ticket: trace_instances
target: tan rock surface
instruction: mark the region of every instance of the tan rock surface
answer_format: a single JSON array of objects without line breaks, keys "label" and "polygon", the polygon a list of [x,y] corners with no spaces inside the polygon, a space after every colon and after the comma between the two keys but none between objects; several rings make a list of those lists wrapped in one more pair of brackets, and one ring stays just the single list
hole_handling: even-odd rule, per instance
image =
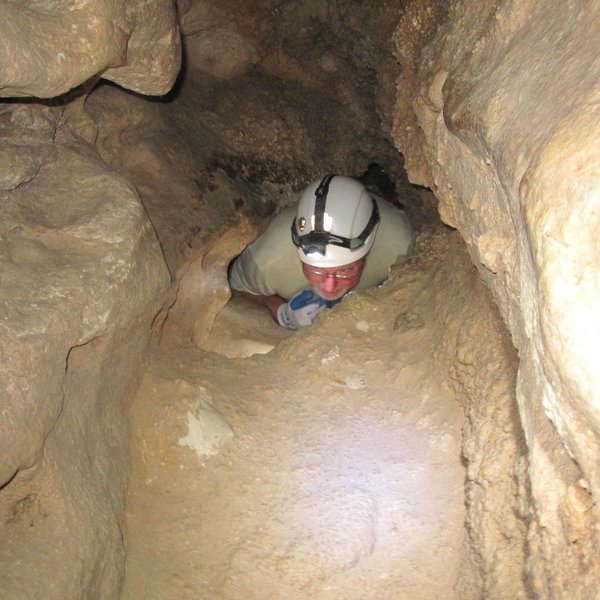
[{"label": "tan rock surface", "polygon": [[0,26],[0,97],[32,96],[48,98],[60,95],[95,77],[102,77],[134,91],[146,94],[163,94],[169,91],[179,71],[180,63],[180,40],[175,5],[169,0],[137,0],[126,3],[114,0],[45,0],[41,2],[26,0],[17,2],[3,1]]},{"label": "tan rock surface", "polygon": [[0,483],[3,487],[0,499],[0,572],[2,595],[7,598],[115,598],[121,584],[124,555],[120,526],[124,508],[124,493],[130,463],[126,408],[144,363],[152,321],[166,299],[170,281],[155,234],[132,186],[107,169],[94,151],[57,124],[61,111],[32,105],[5,107],[2,121],[6,152],[19,159],[28,143],[33,145],[30,159],[14,172],[9,191],[0,192],[0,255],[2,284],[0,288],[0,376],[2,392],[2,419],[0,423]]},{"label": "tan rock surface", "polygon": [[[447,384],[446,373],[457,360],[456,331],[467,326],[480,335],[498,317],[478,308],[487,291],[468,285],[474,273],[457,237],[438,233],[414,262],[397,269],[393,280],[381,289],[347,298],[341,305],[321,316],[314,326],[281,340],[280,331],[264,309],[261,315],[239,303],[217,318],[210,349],[230,356],[233,338],[255,355],[235,358],[198,350],[157,349],[134,407],[135,474],[129,497],[128,566],[123,598],[247,600],[294,599],[479,599],[478,586],[457,585],[469,572],[462,567],[464,470],[460,460],[462,410]],[[505,351],[490,334],[480,363],[510,379],[512,368],[497,360]],[[478,410],[497,410],[511,398],[490,394],[480,397]],[[501,447],[495,440],[503,423],[501,419],[489,423],[488,458]],[[257,342],[269,340],[275,348],[265,355]],[[469,373],[461,375],[463,384],[479,388]],[[223,419],[232,429],[233,437],[225,433]]]},{"label": "tan rock surface", "polygon": [[[172,394],[172,402],[137,413],[154,446],[139,459],[157,481],[136,482],[139,503],[128,529],[136,568],[125,593],[149,592],[139,578],[167,554],[172,571],[153,573],[159,586],[148,593],[210,589],[230,598],[256,593],[254,584],[272,586],[271,571],[292,598],[300,582],[327,598],[326,584],[358,594],[366,563],[382,565],[381,497],[353,487],[324,487],[321,506],[305,494],[287,494],[285,469],[295,465],[260,445],[255,433],[290,451],[299,449],[281,433],[290,422],[298,438],[320,432],[319,405],[295,422],[306,397],[290,407],[280,405],[278,382],[261,396],[245,369],[261,369],[262,384],[279,375],[272,357],[294,372],[291,348],[301,346],[312,359],[337,360],[333,346],[318,356],[312,344],[330,330],[325,319],[315,331],[283,342],[255,312],[233,301],[213,325],[214,307],[228,295],[215,293],[203,309],[202,298],[223,275],[197,282],[211,265],[202,263],[206,247],[218,248],[211,267],[221,269],[235,245],[217,241],[243,217],[262,215],[288,202],[303,183],[327,170],[359,175],[371,161],[379,161],[400,182],[405,161],[414,182],[434,188],[443,219],[462,233],[471,257],[492,293],[519,353],[519,374],[515,384],[513,355],[495,311],[478,292],[475,272],[437,237],[424,245],[417,271],[391,292],[381,291],[381,313],[393,318],[395,358],[386,355],[385,379],[411,358],[399,343],[438,335],[425,360],[450,398],[455,395],[467,418],[462,450],[467,465],[466,542],[463,555],[436,585],[458,577],[457,598],[595,598],[599,572],[596,504],[599,486],[598,338],[597,178],[598,101],[598,3],[419,0],[370,4],[343,0],[334,4],[184,0],[177,2],[189,59],[178,88],[164,101],[149,102],[105,84],[86,96],[100,76],[142,93],[162,94],[170,89],[180,65],[175,3],[164,1],[4,2],[0,32],[0,96],[53,96],[82,85],[66,108],[6,104],[0,115],[1,377],[5,386],[2,423],[0,588],[37,597],[116,597],[124,558],[120,529],[127,465],[126,402],[138,383],[152,320],[164,302],[168,279],[154,230],[181,294],[167,325],[204,348],[189,356],[170,348],[170,366],[156,367],[145,383],[146,398]],[[382,399],[371,402],[359,376],[333,386],[324,401],[334,419],[346,424],[340,388],[367,420],[388,409]],[[216,447],[229,436],[222,418],[232,422],[235,435],[203,466],[183,440],[195,445],[191,429],[205,418],[218,428]],[[418,224],[432,219],[434,202],[403,185],[403,197]],[[355,331],[334,330],[347,339],[347,360],[360,340],[381,340],[363,317]],[[402,436],[414,431],[447,440],[437,421],[408,420],[397,427]],[[256,508],[266,526],[259,531],[243,505],[254,501],[257,488],[282,500]],[[181,494],[172,506],[146,504],[163,477]],[[323,534],[286,526],[293,500]],[[190,523],[215,539],[213,555],[204,547],[181,553],[180,541],[198,542]],[[392,580],[368,584],[375,597],[392,597],[392,581],[411,588],[399,566]],[[277,477],[257,483],[245,471],[258,455]],[[199,582],[202,566],[222,559],[231,571]],[[248,545],[228,546],[236,523],[247,533]],[[420,529],[435,536],[445,529],[435,516]],[[350,301],[346,316],[371,309],[363,299]],[[413,573],[415,582],[436,572],[423,563]],[[358,517],[351,523],[329,517],[338,511]],[[228,456],[244,487],[239,499]],[[161,506],[186,519],[166,522]],[[261,555],[263,542],[287,551]],[[225,542],[218,538],[218,526],[233,528]],[[285,517],[279,524],[268,519],[273,507]],[[241,518],[222,525],[228,507]],[[209,490],[228,499],[218,507]],[[247,388],[242,396],[234,383],[237,377]],[[140,524],[140,507],[153,517]],[[202,530],[208,514],[216,529]],[[270,418],[281,425],[279,432],[268,428]],[[407,161],[384,138],[391,136]],[[190,474],[204,485],[189,486]],[[415,410],[434,408],[424,400]]]},{"label": "tan rock surface", "polygon": [[[94,91],[77,113],[76,118],[91,120],[97,133],[94,137],[99,153],[107,164],[136,186],[146,210],[155,228],[174,280],[178,280],[180,269],[205,245],[214,242],[218,235],[240,219],[240,213],[272,212],[273,204],[256,197],[240,178],[231,177],[209,161],[212,153],[219,147],[219,139],[212,136],[208,139],[199,134],[196,140],[181,136],[166,117],[167,111],[155,103],[125,94],[111,86],[102,86]],[[190,113],[190,129],[195,130],[196,122]],[[252,203],[259,204],[258,210]]]},{"label": "tan rock surface", "polygon": [[[576,6],[548,0],[540,3],[484,2],[476,4],[459,1],[450,4],[447,23],[439,29],[423,56],[417,78],[415,109],[425,138],[426,168],[409,166],[418,182],[430,171],[429,182],[439,199],[442,218],[461,232],[510,329],[520,356],[518,387],[519,407],[530,452],[530,475],[535,508],[529,536],[529,574],[535,593],[543,598],[595,598],[599,573],[596,501],[600,485],[597,461],[600,437],[598,346],[600,327],[596,306],[600,289],[596,248],[599,185],[596,169],[598,126],[597,84],[600,74],[596,53],[600,16],[596,2],[584,2]],[[588,495],[585,510],[573,508],[574,496]],[[412,150],[400,133],[396,144],[408,155]]]}]

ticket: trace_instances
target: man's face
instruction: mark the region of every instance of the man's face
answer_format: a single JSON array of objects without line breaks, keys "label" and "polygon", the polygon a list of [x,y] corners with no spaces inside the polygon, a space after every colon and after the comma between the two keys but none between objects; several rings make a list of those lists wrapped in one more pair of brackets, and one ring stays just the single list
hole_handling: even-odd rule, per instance
[{"label": "man's face", "polygon": [[365,257],[343,266],[331,267],[317,267],[302,263],[303,274],[315,292],[320,296],[326,300],[336,300],[340,298],[353,288],[359,283],[365,263]]}]

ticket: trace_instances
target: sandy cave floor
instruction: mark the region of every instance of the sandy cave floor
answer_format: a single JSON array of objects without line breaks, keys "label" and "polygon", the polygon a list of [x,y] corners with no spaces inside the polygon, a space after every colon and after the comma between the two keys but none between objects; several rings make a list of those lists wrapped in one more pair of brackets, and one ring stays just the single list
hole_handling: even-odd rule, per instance
[{"label": "sandy cave floor", "polygon": [[454,598],[452,589],[459,571],[463,534],[464,469],[459,458],[463,415],[431,360],[437,337],[422,292],[429,280],[420,273],[398,270],[382,288],[346,298],[343,303],[320,317],[313,327],[291,335],[279,328],[261,308],[235,298],[220,314],[205,349],[156,350],[134,406],[134,475],[129,494],[126,536],[128,555],[123,600],[256,600],[287,599],[385,600]]}]

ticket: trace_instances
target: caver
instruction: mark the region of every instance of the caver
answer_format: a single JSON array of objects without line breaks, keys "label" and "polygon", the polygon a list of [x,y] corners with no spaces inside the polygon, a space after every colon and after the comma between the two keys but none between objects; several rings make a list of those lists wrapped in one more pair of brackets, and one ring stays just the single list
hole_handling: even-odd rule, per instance
[{"label": "caver", "polygon": [[285,209],[273,219],[263,234],[243,251],[230,265],[229,282],[232,289],[243,293],[257,303],[267,306],[280,325],[292,329],[297,329],[311,324],[320,312],[335,305],[350,291],[365,289],[379,285],[387,278],[390,267],[398,257],[411,254],[414,244],[414,231],[405,213],[367,190],[363,184],[353,178],[337,175],[328,175],[309,185],[303,192],[296,207]]}]

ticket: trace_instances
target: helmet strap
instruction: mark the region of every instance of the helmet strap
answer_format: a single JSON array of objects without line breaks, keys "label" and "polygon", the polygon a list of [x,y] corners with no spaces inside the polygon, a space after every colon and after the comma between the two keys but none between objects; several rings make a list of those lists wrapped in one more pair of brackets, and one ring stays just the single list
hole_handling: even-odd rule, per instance
[{"label": "helmet strap", "polygon": [[324,217],[326,201],[331,181],[335,176],[333,173],[324,177],[321,181],[315,192],[315,212],[314,210],[315,220],[313,232],[324,232]]},{"label": "helmet strap", "polygon": [[[369,221],[362,232],[357,237],[350,241],[350,248],[359,247],[363,245],[373,230],[375,226],[379,223],[380,217],[378,206],[376,201],[373,198],[373,209]],[[358,245],[354,240],[359,241]]]}]

